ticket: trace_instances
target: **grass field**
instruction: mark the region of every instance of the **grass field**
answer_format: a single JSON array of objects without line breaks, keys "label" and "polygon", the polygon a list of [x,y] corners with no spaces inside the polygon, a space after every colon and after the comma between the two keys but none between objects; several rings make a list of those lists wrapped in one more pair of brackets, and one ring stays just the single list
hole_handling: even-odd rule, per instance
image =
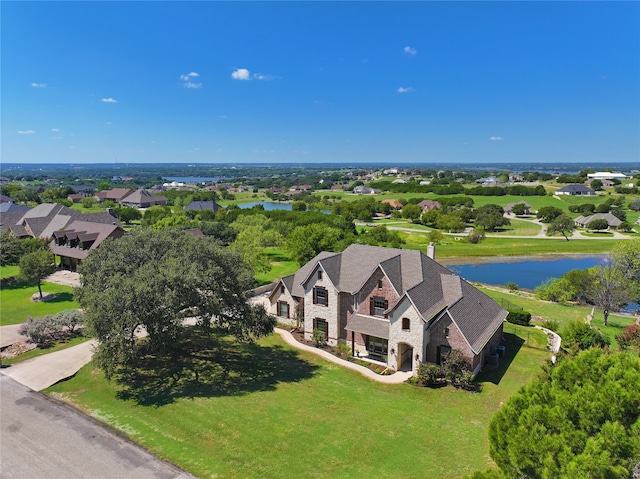
[{"label": "grass field", "polygon": [[260,285],[268,284],[279,278],[293,273],[299,269],[299,265],[294,261],[289,258],[285,250],[281,248],[267,248],[265,251],[271,260],[272,268],[268,273],[259,273],[255,276]]},{"label": "grass field", "polygon": [[73,300],[73,288],[56,284],[43,282],[42,285],[42,291],[58,295],[55,299],[45,302],[35,302],[30,299],[32,295],[38,293],[37,285],[21,283],[13,285],[3,286],[0,292],[0,326],[23,323],[29,316],[37,317],[49,314],[54,314],[62,310],[79,308],[79,304]]},{"label": "grass field", "polygon": [[[528,295],[518,294],[514,294],[496,290],[492,288],[480,287],[481,290],[500,303],[507,309],[513,305],[520,307],[536,316],[549,320],[557,320],[560,324],[560,329],[559,333],[562,334],[562,329],[569,321],[576,320],[584,321],[591,312],[590,307],[556,303],[539,300]],[[602,312],[596,309],[592,324],[602,330],[602,332],[610,338],[613,347],[617,347],[614,337],[625,327],[634,323],[634,318],[627,316],[617,315],[613,314],[609,316],[607,326],[603,326],[603,317]],[[509,325],[504,327],[508,332],[513,326]]]},{"label": "grass field", "polygon": [[19,273],[19,267],[16,265],[8,265],[6,266],[0,266],[0,278],[5,278],[14,277],[18,275]]},{"label": "grass field", "polygon": [[[198,382],[192,378],[193,371],[184,372],[177,383],[146,375],[126,387],[106,382],[100,372],[87,365],[73,378],[49,388],[47,393],[70,402],[95,417],[110,424],[162,457],[203,478],[358,477],[373,476],[383,478],[397,477],[400,470],[404,478],[458,478],[489,465],[487,429],[491,416],[510,395],[529,380],[547,354],[544,335],[535,331],[524,344],[525,333],[518,337],[507,334],[507,355],[497,370],[481,374],[483,392],[474,394],[449,387],[430,389],[406,385],[382,385],[310,354],[291,349],[275,334],[254,345],[223,344],[211,351],[211,361],[203,361],[209,375],[200,370]],[[218,375],[219,364],[227,364],[227,375]]]}]

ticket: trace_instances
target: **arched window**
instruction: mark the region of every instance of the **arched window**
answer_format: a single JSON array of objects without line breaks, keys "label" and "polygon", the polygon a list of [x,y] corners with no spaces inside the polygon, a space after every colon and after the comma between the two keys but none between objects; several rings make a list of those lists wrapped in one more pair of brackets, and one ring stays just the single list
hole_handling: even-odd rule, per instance
[{"label": "arched window", "polygon": [[402,320],[402,329],[406,331],[409,331],[410,329],[410,319],[406,317],[403,317]]}]

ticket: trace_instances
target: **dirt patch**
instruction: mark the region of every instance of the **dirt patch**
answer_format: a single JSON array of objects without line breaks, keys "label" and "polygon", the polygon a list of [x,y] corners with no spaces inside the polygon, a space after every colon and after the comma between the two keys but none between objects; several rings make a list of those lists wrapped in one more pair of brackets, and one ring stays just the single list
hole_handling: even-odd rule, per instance
[{"label": "dirt patch", "polygon": [[6,359],[15,357],[32,349],[36,348],[36,344],[28,342],[18,342],[11,345],[4,349],[0,353],[0,359]]}]

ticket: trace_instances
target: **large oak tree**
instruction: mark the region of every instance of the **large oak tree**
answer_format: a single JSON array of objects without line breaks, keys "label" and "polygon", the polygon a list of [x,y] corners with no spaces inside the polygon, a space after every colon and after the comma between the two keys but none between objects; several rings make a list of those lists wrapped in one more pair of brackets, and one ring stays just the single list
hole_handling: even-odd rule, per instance
[{"label": "large oak tree", "polygon": [[[98,250],[93,251],[80,267],[81,285],[76,294],[84,312],[85,323],[99,341],[94,360],[109,378],[122,366],[134,363],[142,343],[146,351],[161,355],[175,349],[184,317],[194,317],[198,327],[214,332],[233,335],[240,340],[250,340],[271,333],[276,321],[261,307],[247,305],[245,292],[254,285],[253,274],[239,256],[210,238],[198,238],[183,231],[142,229],[131,232],[119,239],[105,241]],[[149,336],[142,342],[135,336],[142,328]]]}]

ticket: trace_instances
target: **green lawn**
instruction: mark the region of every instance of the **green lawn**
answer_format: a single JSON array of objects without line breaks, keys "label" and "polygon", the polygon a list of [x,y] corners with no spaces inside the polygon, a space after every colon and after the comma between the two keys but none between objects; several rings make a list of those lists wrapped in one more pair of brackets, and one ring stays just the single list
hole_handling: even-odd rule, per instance
[{"label": "green lawn", "polygon": [[19,273],[19,266],[15,265],[9,265],[5,266],[0,266],[0,278],[7,278],[17,276]]},{"label": "green lawn", "polygon": [[297,262],[290,259],[287,252],[281,248],[267,248],[265,251],[271,261],[272,267],[270,271],[266,273],[259,273],[255,275],[256,279],[260,285],[268,284],[279,278],[296,272],[299,268]]},{"label": "green lawn", "polygon": [[495,234],[499,234],[505,236],[534,236],[538,234],[542,229],[540,225],[531,221],[524,220],[522,219],[510,218],[510,225],[501,230],[496,232]]},{"label": "green lawn", "polygon": [[80,307],[78,303],[73,300],[73,288],[66,286],[43,282],[41,291],[56,294],[57,296],[54,300],[45,302],[34,302],[30,299],[32,295],[38,293],[37,285],[21,283],[13,285],[3,286],[0,292],[0,325],[18,324],[26,321],[27,316],[37,317],[56,313],[68,309],[76,309]]},{"label": "green lawn", "polygon": [[[569,305],[539,300],[528,295],[514,294],[496,290],[491,288],[479,287],[482,291],[503,305],[505,309],[511,307],[510,304],[520,307],[536,316],[550,320],[555,320],[559,322],[561,328],[559,332],[562,335],[562,327],[572,320],[577,320],[584,321],[591,312],[592,308],[584,306]],[[614,338],[623,328],[634,323],[634,319],[631,317],[611,314],[608,319],[608,325],[604,327],[602,312],[596,309],[592,325],[593,324],[602,330],[602,332],[610,338],[613,346],[617,347]]]},{"label": "green lawn", "polygon": [[[110,424],[162,457],[203,478],[360,477],[373,476],[415,478],[458,478],[489,465],[487,429],[491,416],[510,395],[529,380],[549,353],[539,345],[547,342],[541,333],[533,331],[528,343],[507,333],[507,354],[499,369],[481,374],[483,392],[475,394],[448,387],[429,389],[406,385],[383,385],[312,355],[292,349],[275,335],[260,341],[257,345],[224,344],[201,356],[198,380],[192,371],[181,371],[176,382],[148,374],[128,378],[125,386],[109,383],[89,363],[75,377],[48,388],[47,393],[72,403],[97,418]],[[220,364],[226,365],[226,374],[220,374]]]},{"label": "green lawn", "polygon": [[[455,241],[454,236],[444,236],[443,243],[437,246],[436,257],[461,257],[504,256],[537,255],[553,253],[578,254],[607,253],[619,240],[614,239],[596,240],[574,240],[567,241],[561,237],[549,239],[545,238],[518,239],[489,237],[478,244],[470,244],[463,240]],[[401,233],[401,236],[408,242],[404,247],[424,250],[429,241],[426,235],[417,233]]]}]

